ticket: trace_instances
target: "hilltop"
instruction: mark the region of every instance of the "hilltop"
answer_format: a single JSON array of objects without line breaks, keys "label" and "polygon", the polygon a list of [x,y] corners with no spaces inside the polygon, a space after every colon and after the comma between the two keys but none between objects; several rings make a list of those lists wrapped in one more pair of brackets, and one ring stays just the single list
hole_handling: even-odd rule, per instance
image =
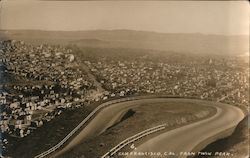
[{"label": "hilltop", "polygon": [[81,31],[52,31],[30,30],[10,30],[8,31],[0,31],[0,39],[10,39],[23,40],[23,41],[35,44],[45,43],[67,45],[76,45],[80,47],[89,47],[112,48],[126,48],[147,49],[165,51],[184,52],[191,53],[207,54],[228,55],[243,54],[248,52],[248,36],[235,36],[213,35],[209,35],[196,33],[192,34],[174,33],[161,33],[145,31],[125,30],[103,30]]}]

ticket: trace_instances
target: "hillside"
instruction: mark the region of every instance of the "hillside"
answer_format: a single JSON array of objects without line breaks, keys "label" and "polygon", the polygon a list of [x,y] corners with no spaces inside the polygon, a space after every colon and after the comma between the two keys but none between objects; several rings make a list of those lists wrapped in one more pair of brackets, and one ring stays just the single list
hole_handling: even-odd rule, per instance
[{"label": "hillside", "polygon": [[[249,116],[246,116],[238,125],[235,130],[233,134],[229,137],[222,139],[219,140],[209,145],[204,149],[202,150],[205,152],[212,152],[213,154],[218,151],[233,153],[231,154],[235,155],[231,157],[236,158],[242,158],[247,157],[245,156],[249,154],[249,132],[250,130],[248,126],[249,126],[249,120],[248,122]],[[194,158],[199,158],[203,156],[197,156]],[[217,156],[213,156],[213,158],[220,158]]]},{"label": "hillside", "polygon": [[67,44],[74,44],[81,47],[102,47],[123,48],[152,49],[165,51],[186,52],[209,54],[242,54],[248,52],[248,45],[249,45],[247,36],[234,36],[212,35],[199,34],[165,33],[160,33],[143,31],[125,30],[104,30],[82,31],[46,31],[24,30],[13,30],[9,31],[0,31],[0,39],[12,39],[21,40],[32,43],[38,43]]}]

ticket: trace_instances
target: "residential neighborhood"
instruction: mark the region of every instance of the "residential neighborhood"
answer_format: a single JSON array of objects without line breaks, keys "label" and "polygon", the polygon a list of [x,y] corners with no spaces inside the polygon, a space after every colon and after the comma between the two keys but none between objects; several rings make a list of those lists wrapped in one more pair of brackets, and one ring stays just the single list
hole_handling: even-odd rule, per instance
[{"label": "residential neighborhood", "polygon": [[166,55],[161,58],[156,58],[149,55],[140,56],[139,55],[134,58],[100,57],[95,55],[94,60],[90,58],[79,58],[71,48],[62,46],[45,44],[37,45],[28,44],[22,41],[9,40],[0,42],[1,66],[1,76],[9,77],[1,86],[0,100],[1,106],[1,121],[0,119],[3,149],[8,142],[5,136],[16,137],[20,139],[27,136],[45,123],[50,121],[62,113],[63,109],[76,108],[88,106],[97,101],[139,95],[163,95],[183,97],[192,97],[201,99],[227,103],[242,106],[247,106],[249,102],[249,71],[248,62],[240,58],[195,56],[182,59],[181,55],[173,62],[170,56]]},{"label": "residential neighborhood", "polygon": [[35,129],[41,126],[46,122],[51,120],[62,113],[62,109],[69,108],[75,108],[89,104],[89,102],[93,101],[97,98],[91,96],[90,90],[95,91],[95,87],[92,82],[87,76],[87,75],[79,66],[70,50],[59,46],[42,45],[36,46],[29,45],[22,42],[12,40],[14,41],[4,41],[0,43],[0,51],[2,59],[2,65],[4,65],[4,70],[0,70],[6,75],[12,76],[15,80],[1,84],[1,95],[0,93],[1,101],[1,132],[14,137],[24,137],[30,134]]},{"label": "residential neighborhood", "polygon": [[247,105],[249,101],[248,95],[249,81],[249,76],[248,74],[249,70],[248,63],[236,58],[225,57],[213,58],[199,57],[188,59],[183,59],[186,61],[176,62],[171,62],[164,58],[160,59],[154,59],[149,56],[146,56],[135,59],[128,59],[118,60],[115,58],[100,58],[100,60],[92,61],[85,61],[85,62],[103,85],[106,89],[110,91],[110,97],[118,96],[122,96],[138,94],[163,94],[184,97],[196,97],[202,99],[214,100],[216,101],[224,98],[222,101],[227,103]]}]

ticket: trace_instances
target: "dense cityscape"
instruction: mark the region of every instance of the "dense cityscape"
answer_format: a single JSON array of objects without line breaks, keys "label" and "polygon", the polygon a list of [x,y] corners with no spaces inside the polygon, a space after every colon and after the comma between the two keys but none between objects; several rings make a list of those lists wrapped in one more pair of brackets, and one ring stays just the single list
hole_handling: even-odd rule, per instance
[{"label": "dense cityscape", "polygon": [[[110,91],[112,96],[119,95],[121,96],[134,94],[153,93],[161,93],[169,95],[175,95],[184,97],[193,96],[198,97],[201,99],[207,99],[218,100],[226,96],[231,97],[231,99],[225,98],[228,102],[234,103],[247,104],[248,102],[248,96],[247,92],[248,88],[248,71],[247,66],[240,69],[239,61],[232,59],[224,60],[226,59],[205,59],[201,58],[194,61],[187,60],[182,63],[177,63],[169,64],[168,62],[160,61],[153,61],[148,57],[140,57],[136,61],[126,60],[120,61],[102,58],[96,62],[92,62],[87,61],[85,62],[91,70],[98,78],[105,88]],[[229,95],[233,92],[233,95]]]},{"label": "dense cityscape", "polygon": [[[14,137],[24,137],[30,134],[30,132],[38,127],[42,126],[44,122],[48,122],[56,116],[61,114],[63,108],[75,108],[87,104],[94,99],[90,98],[91,94],[90,90],[95,90],[93,83],[89,79],[84,71],[80,69],[78,64],[74,60],[74,55],[70,54],[70,49],[66,49],[58,46],[41,45],[36,47],[28,45],[23,42],[11,41],[1,42],[1,54],[4,74],[10,76],[16,76],[14,81],[4,83],[1,87],[2,90],[1,95],[1,131],[3,135],[7,134]],[[3,143],[7,143],[7,139],[3,139]]]},{"label": "dense cityscape", "polygon": [[152,57],[148,54],[134,58],[125,57],[121,59],[114,57],[105,57],[83,58],[79,58],[73,49],[61,46],[45,44],[39,45],[33,45],[20,41],[9,40],[0,42],[1,70],[1,79],[4,75],[9,76],[10,80],[0,84],[1,116],[1,142],[4,148],[8,141],[5,136],[17,137],[21,139],[27,136],[45,123],[50,121],[62,113],[63,109],[76,108],[89,105],[94,102],[101,100],[137,95],[160,94],[183,97],[195,97],[201,99],[210,100],[227,103],[240,106],[247,106],[249,102],[249,71],[248,62],[241,58],[229,57],[212,57],[202,56],[190,57],[182,59],[182,55],[177,59],[173,59],[167,55],[161,58],[156,58]]}]

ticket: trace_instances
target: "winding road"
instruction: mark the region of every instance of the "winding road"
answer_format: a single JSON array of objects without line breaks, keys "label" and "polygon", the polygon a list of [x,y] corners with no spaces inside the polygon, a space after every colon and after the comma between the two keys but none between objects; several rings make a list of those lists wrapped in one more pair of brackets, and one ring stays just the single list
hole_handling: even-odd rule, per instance
[{"label": "winding road", "polygon": [[[136,152],[157,152],[161,153],[164,158],[164,153],[169,153],[171,152],[175,154],[170,157],[186,158],[192,151],[199,151],[207,145],[216,140],[224,137],[231,134],[233,132],[234,128],[244,117],[243,111],[236,107],[230,105],[222,104],[216,104],[217,112],[215,115],[207,119],[187,125],[161,134],[143,143],[137,147]],[[138,156],[132,155],[125,158],[138,158]],[[146,157],[151,157],[149,156],[143,156]]]},{"label": "winding road", "polygon": [[[161,134],[143,143],[137,147],[137,151],[174,151],[174,152],[199,150],[202,142],[202,146],[207,145],[210,141],[214,141],[212,137],[216,136],[221,133],[236,126],[244,117],[243,112],[239,108],[229,105],[220,103],[210,102],[198,100],[185,99],[167,98],[153,98],[145,99],[133,100],[125,102],[116,103],[109,106],[100,111],[88,124],[81,132],[77,135],[64,147],[50,157],[57,157],[73,148],[78,145],[83,141],[87,139],[98,135],[105,131],[108,128],[118,121],[121,117],[129,108],[139,106],[143,106],[144,104],[160,102],[166,102],[170,100],[177,100],[184,103],[190,101],[200,102],[202,106],[203,105],[208,105],[217,108],[217,113],[211,117],[207,119],[184,126]],[[133,158],[138,156],[128,156],[128,158]]]}]

